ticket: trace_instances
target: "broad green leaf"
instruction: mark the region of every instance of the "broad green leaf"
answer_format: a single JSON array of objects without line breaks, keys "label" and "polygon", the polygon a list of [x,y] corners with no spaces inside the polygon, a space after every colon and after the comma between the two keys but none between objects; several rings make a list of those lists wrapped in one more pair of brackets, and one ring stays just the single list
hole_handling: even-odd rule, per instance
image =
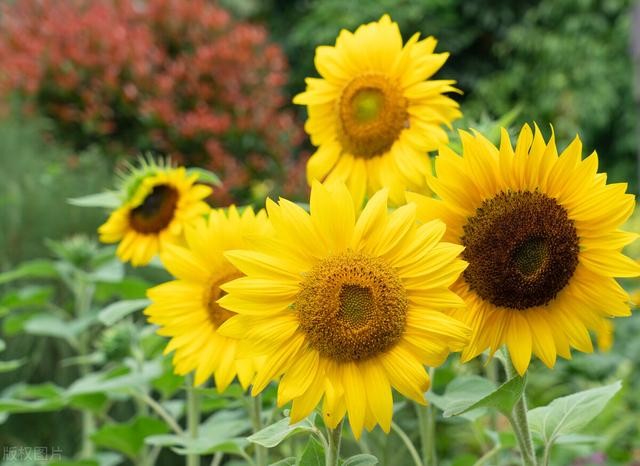
[{"label": "broad green leaf", "polygon": [[54,411],[60,409],[66,405],[63,389],[55,385],[48,383],[37,385],[30,385],[18,384],[11,387],[5,391],[5,395],[0,400],[0,413],[4,412],[9,413],[24,413]]},{"label": "broad green leaf", "polygon": [[116,450],[123,453],[134,460],[144,446],[145,438],[148,436],[162,434],[168,431],[168,428],[163,421],[149,417],[138,417],[129,422],[120,424],[109,424],[102,427],[91,436],[92,440],[96,445]]},{"label": "broad green leaf", "polygon": [[612,384],[583,391],[553,400],[548,406],[531,409],[527,415],[531,431],[540,437],[546,445],[551,445],[559,438],[567,435],[576,433],[585,426],[602,411],[611,398],[619,391],[622,385],[620,380]]},{"label": "broad green leaf", "polygon": [[0,352],[4,351],[6,348],[6,342],[5,344],[4,340],[0,339]]},{"label": "broad green leaf", "polygon": [[479,408],[493,408],[506,415],[510,415],[514,406],[523,394],[525,383],[525,377],[516,376],[504,383],[493,392],[474,403],[458,411],[450,413],[453,415],[457,415]]},{"label": "broad green leaf", "polygon": [[22,366],[26,361],[25,359],[15,359],[17,360],[1,361],[0,362],[0,373],[9,372],[13,371]]},{"label": "broad green leaf", "polygon": [[42,306],[50,302],[53,292],[52,286],[32,285],[20,287],[18,290],[13,290],[3,295],[0,299],[0,315],[7,313],[2,310],[4,309],[11,310],[28,307]]},{"label": "broad green leaf", "polygon": [[111,451],[112,452],[107,451],[103,452],[97,452],[93,457],[93,459],[75,460],[67,460],[55,461],[47,463],[48,466],[117,466],[123,463],[123,458],[121,454]]},{"label": "broad green leaf", "polygon": [[187,169],[187,175],[198,174],[198,182],[210,184],[214,186],[221,186],[222,184],[220,178],[214,173],[208,170],[201,168],[196,167],[192,167]]},{"label": "broad green leaf", "polygon": [[248,441],[270,448],[274,447],[280,443],[286,438],[292,435],[305,432],[314,432],[316,429],[314,425],[315,413],[312,413],[309,417],[297,423],[290,425],[290,417],[286,417],[275,423],[270,425],[248,437]]},{"label": "broad green leaf", "polygon": [[89,279],[94,282],[115,283],[120,282],[124,277],[124,265],[119,260],[114,258],[114,259],[107,262],[96,268],[93,272],[89,274]]},{"label": "broad green leaf", "polygon": [[323,445],[313,436],[310,436],[304,449],[300,459],[298,463],[299,466],[325,466],[325,457]]},{"label": "broad green leaf", "polygon": [[171,449],[179,454],[184,455],[192,454],[205,455],[213,453],[220,452],[242,456],[244,455],[244,451],[249,442],[244,437],[240,437],[223,440],[217,440],[200,436],[195,439],[185,439],[183,447],[178,446]]},{"label": "broad green leaf", "polygon": [[342,466],[372,466],[378,464],[378,460],[375,456],[368,454],[359,454],[349,458],[342,463]]},{"label": "broad green leaf", "polygon": [[151,303],[148,299],[138,299],[134,300],[126,300],[113,303],[101,310],[98,315],[99,320],[106,326],[110,326],[126,316],[147,306]]},{"label": "broad green leaf", "polygon": [[196,439],[172,435],[153,436],[145,440],[147,444],[169,447],[178,454],[184,455],[194,453],[202,455],[219,452],[244,456],[244,451],[248,443],[247,439],[238,435],[247,432],[250,428],[250,423],[243,410],[218,411],[198,427],[198,435]]},{"label": "broad green leaf", "polygon": [[295,457],[288,457],[271,464],[268,466],[294,466],[298,463],[297,462]]},{"label": "broad green leaf", "polygon": [[38,259],[20,264],[17,268],[0,274],[0,284],[2,284],[24,278],[49,278],[56,277],[58,273],[52,261],[44,259]]},{"label": "broad green leaf", "polygon": [[76,344],[74,328],[70,323],[52,314],[46,314],[42,313],[34,316],[25,323],[24,327],[24,331],[29,334],[59,338],[63,339],[74,345]]},{"label": "broad green leaf", "polygon": [[158,361],[148,361],[143,366],[142,371],[138,372],[123,372],[122,368],[106,372],[99,372],[93,373],[75,381],[67,390],[67,395],[72,396],[90,393],[104,393],[108,396],[119,393],[131,393],[131,391],[136,391],[148,384],[162,373],[161,363]]},{"label": "broad green leaf", "polygon": [[466,419],[474,420],[481,416],[485,411],[480,409],[471,411],[465,409],[491,393],[495,390],[494,384],[489,380],[479,376],[474,375],[457,377],[448,384],[443,395],[439,395],[432,392],[427,392],[427,399],[444,412],[443,415],[449,417],[456,413],[464,411],[462,415]]},{"label": "broad green leaf", "polygon": [[80,197],[72,198],[68,198],[67,201],[71,205],[83,207],[101,207],[111,209],[117,209],[122,203],[122,201],[118,195],[118,193],[113,191],[107,191],[100,193],[92,194]]},{"label": "broad green leaf", "polygon": [[96,412],[100,412],[104,407],[107,403],[108,399],[106,395],[102,393],[92,393],[90,394],[85,394],[77,395],[70,397],[69,401],[69,405],[76,408],[88,410]]}]

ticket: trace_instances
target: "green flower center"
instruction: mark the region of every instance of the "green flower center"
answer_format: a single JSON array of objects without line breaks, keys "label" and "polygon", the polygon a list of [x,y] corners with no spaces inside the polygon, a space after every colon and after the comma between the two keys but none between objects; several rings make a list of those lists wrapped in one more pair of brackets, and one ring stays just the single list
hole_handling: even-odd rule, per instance
[{"label": "green flower center", "polygon": [[338,137],[345,150],[356,157],[368,159],[377,156],[382,155],[389,150],[409,123],[409,116],[407,111],[408,103],[397,83],[391,81],[385,76],[381,74],[370,73],[356,77],[346,85],[341,95],[338,105]]}]

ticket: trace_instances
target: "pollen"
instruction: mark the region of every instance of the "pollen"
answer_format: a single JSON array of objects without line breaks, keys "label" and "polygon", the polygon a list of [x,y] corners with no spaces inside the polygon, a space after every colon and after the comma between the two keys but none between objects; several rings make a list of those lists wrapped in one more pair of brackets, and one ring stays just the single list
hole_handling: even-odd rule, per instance
[{"label": "pollen", "polygon": [[484,201],[465,225],[462,242],[465,247],[462,257],[470,263],[464,274],[465,281],[480,297],[494,305],[522,310],[547,304],[568,284],[578,264],[579,242],[574,223],[568,216],[566,209],[555,200],[537,191],[506,191]]},{"label": "pollen", "polygon": [[382,74],[368,73],[356,77],[347,84],[342,92],[338,105],[339,125],[339,139],[346,150],[356,157],[368,159],[385,153],[391,148],[402,132],[408,125],[407,99],[403,96],[399,85]]},{"label": "pollen", "polygon": [[306,276],[293,305],[299,316],[300,328],[306,335],[311,346],[323,356],[339,362],[359,361],[373,357],[389,349],[398,342],[404,331],[408,303],[405,289],[397,273],[381,259],[349,251],[326,258],[317,264]]},{"label": "pollen", "polygon": [[136,231],[140,233],[147,234],[157,233],[163,230],[170,224],[173,219],[178,200],[178,192],[171,186],[162,184],[154,187],[139,206],[132,209],[129,214],[131,227]]}]

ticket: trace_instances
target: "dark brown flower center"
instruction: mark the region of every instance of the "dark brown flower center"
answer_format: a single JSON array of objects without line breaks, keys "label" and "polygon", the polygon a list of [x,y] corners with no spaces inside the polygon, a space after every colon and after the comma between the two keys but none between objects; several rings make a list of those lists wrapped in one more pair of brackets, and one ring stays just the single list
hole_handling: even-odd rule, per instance
[{"label": "dark brown flower center", "polygon": [[569,283],[578,263],[579,241],[573,221],[568,218],[567,210],[553,199],[537,191],[508,191],[484,201],[464,227],[462,242],[465,247],[462,257],[470,263],[464,274],[465,281],[480,297],[496,306],[521,309],[548,304]]},{"label": "dark brown flower center", "polygon": [[311,346],[323,356],[341,362],[365,360],[387,350],[397,343],[404,330],[408,303],[405,290],[396,272],[381,259],[352,252],[347,252],[324,259],[306,275],[293,305],[299,316],[301,329],[306,335]]},{"label": "dark brown flower center", "polygon": [[220,286],[230,281],[243,276],[243,274],[236,270],[230,270],[229,272],[212,278],[207,288],[203,297],[204,304],[209,314],[209,320],[214,324],[215,328],[220,327],[226,320],[237,314],[220,306],[217,301],[227,293],[219,288]]},{"label": "dark brown flower center", "polygon": [[371,73],[355,77],[343,90],[338,106],[339,118],[339,138],[343,147],[355,157],[370,158],[381,155],[389,150],[398,138],[401,132],[408,124],[407,100],[403,95],[397,84],[391,82],[384,75]]},{"label": "dark brown flower center", "polygon": [[152,190],[145,198],[141,204],[130,211],[129,217],[131,227],[135,230],[140,233],[148,234],[157,233],[163,230],[170,224],[173,219],[178,200],[178,193],[176,189],[168,185],[157,185]]}]

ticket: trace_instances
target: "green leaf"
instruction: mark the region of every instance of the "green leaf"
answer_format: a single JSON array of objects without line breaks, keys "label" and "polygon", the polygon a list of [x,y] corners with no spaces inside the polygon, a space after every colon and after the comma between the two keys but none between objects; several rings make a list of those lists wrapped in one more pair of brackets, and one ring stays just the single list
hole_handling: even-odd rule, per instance
[{"label": "green leaf", "polygon": [[483,409],[473,410],[464,410],[468,407],[491,393],[495,390],[495,385],[488,379],[475,375],[457,377],[448,384],[443,395],[439,395],[432,392],[427,392],[427,399],[444,412],[443,415],[449,417],[458,412],[464,411],[462,417],[473,421],[485,413]]},{"label": "green leaf", "polygon": [[583,391],[553,400],[549,405],[533,409],[528,412],[528,419],[531,431],[541,438],[546,445],[551,445],[561,437],[576,433],[585,426],[602,411],[611,398],[619,391],[622,385],[620,380],[612,384]]},{"label": "green leaf", "polygon": [[[525,382],[525,378],[516,376],[496,389],[486,393],[487,388],[494,386],[488,380],[477,377],[467,378],[454,386],[454,398],[450,397],[447,405],[444,409],[443,417],[455,416],[475,411],[481,408],[488,408],[495,409],[506,415],[510,415],[514,405],[520,398],[524,390]],[[480,382],[480,380],[486,380],[486,382]],[[450,384],[454,384],[455,380]]]},{"label": "green leaf", "polygon": [[368,454],[359,454],[349,458],[342,463],[342,466],[370,466],[378,464],[378,460],[375,456]]},{"label": "green leaf", "polygon": [[74,328],[69,322],[65,321],[54,315],[53,314],[37,314],[27,321],[24,326],[24,331],[29,334],[59,338],[63,339],[74,345],[76,345]]},{"label": "green leaf", "polygon": [[0,285],[5,283],[24,278],[50,278],[55,277],[59,274],[52,261],[43,259],[36,260],[25,262],[14,269],[0,274]]},{"label": "green leaf", "polygon": [[106,326],[110,326],[126,316],[147,306],[152,302],[147,299],[137,299],[135,300],[125,300],[116,302],[109,305],[100,311],[97,318]]},{"label": "green leaf", "polygon": [[118,392],[130,393],[132,391],[139,390],[141,386],[145,386],[162,373],[161,363],[158,361],[148,361],[143,366],[142,371],[138,372],[123,372],[121,368],[106,372],[99,372],[93,373],[75,381],[67,390],[67,395],[72,396],[90,393],[104,393],[109,396]]},{"label": "green leaf", "polygon": [[271,464],[268,466],[295,466],[297,462],[295,457],[288,457]]},{"label": "green leaf", "polygon": [[510,380],[504,383],[494,391],[461,411],[452,414],[457,415],[479,408],[493,408],[506,415],[510,415],[515,405],[523,394],[525,386],[526,377],[515,376]]},{"label": "green leaf", "polygon": [[5,344],[4,340],[0,339],[0,352],[4,351],[6,348],[6,342]]},{"label": "green leaf", "polygon": [[113,283],[119,283],[124,277],[124,265],[119,260],[114,258],[114,259],[107,262],[98,267],[88,276],[90,280],[94,282]]},{"label": "green leaf", "polygon": [[325,466],[325,457],[323,445],[313,436],[311,436],[308,441],[298,463],[299,466]]},{"label": "green leaf", "polygon": [[0,361],[0,373],[9,372],[13,371],[22,366],[26,361],[26,359],[16,359],[18,360]]},{"label": "green leaf", "polygon": [[197,439],[173,435],[165,435],[153,436],[146,439],[146,444],[171,447],[174,452],[183,455],[194,453],[202,455],[220,452],[242,456],[246,456],[244,451],[248,443],[247,439],[237,435],[250,430],[250,423],[243,410],[235,410],[231,411],[221,411],[211,416],[199,426]]},{"label": "green leaf", "polygon": [[128,423],[118,424],[111,424],[103,426],[90,437],[96,445],[116,450],[123,453],[134,460],[141,451],[144,446],[145,438],[152,435],[162,434],[168,431],[168,428],[163,421],[149,417],[138,417]]},{"label": "green leaf", "polygon": [[122,203],[122,201],[118,195],[118,193],[114,191],[107,191],[100,193],[92,194],[80,197],[72,198],[68,198],[67,201],[71,205],[83,207],[101,207],[111,209],[117,209]]},{"label": "green leaf", "polygon": [[297,423],[290,425],[290,418],[286,417],[275,423],[270,425],[248,437],[249,441],[263,446],[268,448],[272,448],[279,444],[286,438],[292,435],[305,432],[314,432],[316,429],[314,425],[315,413],[312,413],[309,417]]},{"label": "green leaf", "polygon": [[0,399],[0,413],[4,412],[9,413],[24,413],[54,411],[60,409],[66,405],[63,389],[50,383],[36,385],[28,385],[20,384],[12,386],[5,392],[5,396]]},{"label": "green leaf", "polygon": [[203,183],[210,184],[214,186],[221,186],[222,184],[220,178],[214,173],[208,170],[201,168],[193,167],[186,170],[188,175],[197,174],[198,176],[197,181]]},{"label": "green leaf", "polygon": [[69,401],[69,405],[76,408],[88,410],[96,412],[100,412],[104,407],[107,403],[108,399],[106,395],[102,393],[93,393],[91,394],[85,394],[77,395],[70,397]]}]

